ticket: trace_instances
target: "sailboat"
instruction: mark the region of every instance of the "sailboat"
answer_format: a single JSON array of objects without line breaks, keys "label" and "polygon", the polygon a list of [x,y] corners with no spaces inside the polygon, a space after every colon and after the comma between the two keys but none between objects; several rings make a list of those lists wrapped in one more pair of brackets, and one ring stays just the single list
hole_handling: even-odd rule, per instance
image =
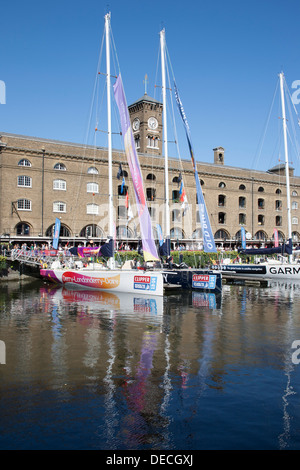
[{"label": "sailboat", "polygon": [[285,105],[284,86],[284,72],[279,73],[281,102],[285,161],[285,172],[287,196],[287,210],[288,232],[288,242],[279,247],[254,249],[246,248],[245,237],[245,231],[242,226],[242,248],[239,249],[239,253],[246,255],[263,255],[268,256],[276,254],[282,254],[281,259],[286,260],[286,255],[288,258],[288,262],[281,262],[275,259],[268,259],[262,263],[246,264],[224,264],[212,267],[215,269],[221,269],[223,273],[237,278],[244,278],[242,277],[270,280],[300,281],[300,264],[296,264],[293,260],[292,234],[291,213],[290,192],[289,163],[287,139],[287,122]]},{"label": "sailboat", "polygon": [[[185,268],[179,269],[172,267],[164,270],[164,284],[166,288],[168,284],[175,285],[179,285],[184,288],[198,290],[217,291],[221,291],[222,287],[222,276],[221,272],[216,272],[209,269],[187,269]],[[178,107],[184,126],[192,162],[197,193],[197,200],[203,236],[204,251],[212,253],[217,251],[216,248],[208,214],[202,191],[194,155],[189,127],[182,103],[174,79],[174,86],[175,96]],[[170,259],[170,206],[169,201],[168,158],[167,111],[166,88],[166,48],[165,29],[160,31],[160,40],[162,83],[164,135],[165,184],[165,220],[166,224],[165,231],[165,240],[161,248],[161,254]]]},{"label": "sailboat", "polygon": [[[105,17],[106,65],[107,105],[108,137],[109,201],[109,229],[108,242],[102,247],[96,248],[76,248],[76,255],[81,249],[81,256],[101,255],[109,257],[107,266],[97,263],[90,263],[85,267],[77,265],[63,266],[59,260],[55,260],[49,269],[43,267],[40,271],[41,278],[68,286],[76,286],[86,289],[92,289],[106,291],[133,293],[163,296],[163,276],[160,270],[139,272],[132,269],[120,269],[116,267],[114,259],[114,243],[113,198],[112,165],[112,141],[111,118],[111,84],[110,61],[110,35],[111,31],[110,12]],[[132,176],[140,221],[144,257],[145,261],[160,261],[153,238],[151,222],[142,183],[141,172],[135,148],[121,76],[120,74],[114,86],[114,93],[120,115],[125,147],[125,151]]]}]

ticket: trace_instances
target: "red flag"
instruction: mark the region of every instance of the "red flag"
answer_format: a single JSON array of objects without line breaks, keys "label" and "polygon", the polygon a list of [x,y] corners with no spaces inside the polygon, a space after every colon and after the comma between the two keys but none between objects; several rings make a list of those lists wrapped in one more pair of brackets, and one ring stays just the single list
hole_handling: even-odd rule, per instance
[{"label": "red flag", "polygon": [[126,195],[125,202],[125,207],[128,209],[129,196],[127,191]]}]

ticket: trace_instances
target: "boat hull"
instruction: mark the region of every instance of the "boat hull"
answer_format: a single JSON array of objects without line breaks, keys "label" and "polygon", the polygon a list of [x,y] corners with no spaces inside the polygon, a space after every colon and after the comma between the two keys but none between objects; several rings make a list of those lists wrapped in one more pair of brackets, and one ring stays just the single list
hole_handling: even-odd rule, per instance
[{"label": "boat hull", "polygon": [[214,291],[222,291],[222,273],[215,271],[203,269],[166,269],[163,273],[165,287],[168,287],[170,284],[174,286],[178,285],[185,289],[199,290]]},{"label": "boat hull", "polygon": [[163,278],[161,272],[145,272],[141,273],[131,270],[104,270],[99,271],[83,269],[70,270],[66,269],[41,269],[40,274],[43,279],[59,284],[87,289],[111,292],[118,292],[135,293],[149,295],[154,295],[163,296]]}]

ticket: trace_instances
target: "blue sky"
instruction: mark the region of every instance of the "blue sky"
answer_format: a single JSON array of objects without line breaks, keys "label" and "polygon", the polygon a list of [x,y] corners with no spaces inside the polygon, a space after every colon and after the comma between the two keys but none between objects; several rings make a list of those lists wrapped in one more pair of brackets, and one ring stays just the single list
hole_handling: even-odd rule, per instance
[{"label": "blue sky", "polygon": [[[220,146],[225,147],[225,161],[227,165],[263,170],[278,164],[278,155],[274,145],[278,138],[278,105],[276,100],[273,130],[267,131],[264,147],[260,147],[279,74],[283,69],[290,92],[296,91],[291,88],[293,81],[300,80],[299,41],[300,4],[298,0],[256,0],[203,1],[153,0],[149,2],[138,0],[112,0],[108,3],[94,0],[50,2],[25,1],[4,2],[1,7],[0,52],[0,79],[6,83],[6,104],[0,104],[0,131],[74,142],[84,143],[104,22],[104,16],[109,9],[112,15],[111,23],[128,104],[144,95],[144,74],[149,76],[148,94],[154,97],[154,91],[159,45],[159,31],[163,26],[166,30],[166,38],[174,72],[191,130],[196,159],[200,161],[213,162],[213,147]],[[291,156],[292,163],[299,175],[299,161]],[[189,157],[187,150],[181,148],[182,157]],[[295,106],[300,115],[300,103]]]}]

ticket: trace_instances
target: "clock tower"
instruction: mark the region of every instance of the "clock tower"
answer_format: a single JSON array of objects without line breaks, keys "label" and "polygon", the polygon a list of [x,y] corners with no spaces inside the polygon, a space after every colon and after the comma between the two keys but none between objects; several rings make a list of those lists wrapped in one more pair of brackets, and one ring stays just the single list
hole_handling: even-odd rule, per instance
[{"label": "clock tower", "polygon": [[150,97],[145,90],[145,95],[132,104],[128,106],[136,148],[139,153],[154,155],[162,155],[162,111],[163,107],[162,103]]}]

